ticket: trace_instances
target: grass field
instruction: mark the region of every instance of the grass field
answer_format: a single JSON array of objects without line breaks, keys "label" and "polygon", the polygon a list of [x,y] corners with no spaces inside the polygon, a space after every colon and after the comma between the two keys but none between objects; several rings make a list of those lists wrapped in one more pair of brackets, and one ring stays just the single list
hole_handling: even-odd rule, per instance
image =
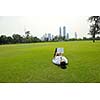
[{"label": "grass field", "polygon": [[[96,82],[100,82],[100,41],[95,42],[97,43],[92,43],[92,41],[75,41],[71,42],[55,42],[41,43],[23,44],[4,45],[0,45],[0,82],[4,82],[17,83],[21,83],[25,82],[30,83],[35,82],[42,83],[46,82],[46,83],[50,82],[62,83],[66,82],[70,83],[83,82],[92,82],[92,83]],[[68,58],[69,62],[67,69],[62,69],[59,67],[53,64],[52,65],[52,60],[54,52],[54,49],[57,47],[64,47],[65,52],[64,55],[65,56]]]}]

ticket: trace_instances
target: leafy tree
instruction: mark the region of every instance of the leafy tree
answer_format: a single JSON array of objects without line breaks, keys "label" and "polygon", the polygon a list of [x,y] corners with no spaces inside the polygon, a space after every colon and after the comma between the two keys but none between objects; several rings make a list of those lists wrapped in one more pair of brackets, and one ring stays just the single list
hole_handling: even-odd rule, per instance
[{"label": "leafy tree", "polygon": [[26,38],[29,38],[30,32],[31,31],[26,31],[25,34],[26,34]]},{"label": "leafy tree", "polygon": [[93,41],[94,43],[95,41],[95,36],[96,34],[100,34],[100,16],[92,16],[90,17],[89,17],[88,21],[91,23],[90,28],[90,33],[88,34],[92,35]]},{"label": "leafy tree", "polygon": [[13,43],[13,41],[12,37],[8,36],[7,39],[7,43],[9,44]]},{"label": "leafy tree", "polygon": [[0,44],[7,44],[7,39],[6,35],[1,35],[0,38]]},{"label": "leafy tree", "polygon": [[16,43],[21,43],[23,38],[18,34],[13,34],[12,36],[13,38],[13,42]]},{"label": "leafy tree", "polygon": [[56,36],[56,40],[58,38],[59,41],[65,40],[64,39],[64,37],[62,36],[57,37]]},{"label": "leafy tree", "polygon": [[35,37],[33,37],[33,42],[40,42],[41,40],[39,38]]},{"label": "leafy tree", "polygon": [[56,35],[53,40],[54,41],[58,41],[59,39],[60,38]]}]

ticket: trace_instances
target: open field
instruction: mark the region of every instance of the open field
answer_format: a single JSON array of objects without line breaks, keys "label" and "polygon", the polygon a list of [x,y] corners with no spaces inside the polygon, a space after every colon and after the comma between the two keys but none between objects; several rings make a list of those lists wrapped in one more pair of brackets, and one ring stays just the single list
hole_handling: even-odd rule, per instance
[{"label": "open field", "polygon": [[[80,82],[100,82],[100,41],[95,42],[97,43],[92,43],[92,41],[75,41],[71,42],[54,42],[40,43],[24,44],[20,44],[4,45],[0,45],[0,82],[18,82],[22,83],[29,82],[27,83],[36,82],[40,83],[44,82],[48,83],[49,82],[54,82],[61,83],[66,82],[70,83],[75,82],[73,83]],[[53,54],[56,47],[64,47],[65,52],[64,55],[65,56],[69,59],[69,64],[67,68],[68,69],[62,69],[59,67],[53,64],[52,63]]]}]

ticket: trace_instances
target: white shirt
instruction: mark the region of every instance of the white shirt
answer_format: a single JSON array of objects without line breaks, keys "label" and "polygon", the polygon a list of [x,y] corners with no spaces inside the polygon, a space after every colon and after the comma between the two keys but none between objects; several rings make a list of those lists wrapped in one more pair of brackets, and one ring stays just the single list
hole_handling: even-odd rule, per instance
[{"label": "white shirt", "polygon": [[54,64],[60,65],[61,60],[62,61],[65,61],[66,65],[68,63],[68,59],[63,56],[55,56],[52,61]]}]

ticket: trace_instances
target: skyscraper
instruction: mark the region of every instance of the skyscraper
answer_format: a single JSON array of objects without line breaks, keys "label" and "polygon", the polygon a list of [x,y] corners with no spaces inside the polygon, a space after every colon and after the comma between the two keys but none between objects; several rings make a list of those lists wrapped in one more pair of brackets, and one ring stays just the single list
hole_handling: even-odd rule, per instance
[{"label": "skyscraper", "polygon": [[51,33],[48,33],[48,40],[50,41],[52,37],[51,38]]},{"label": "skyscraper", "polygon": [[66,39],[69,40],[69,33],[67,33]]},{"label": "skyscraper", "polygon": [[65,40],[66,31],[66,28],[67,27],[63,26],[63,36]]},{"label": "skyscraper", "polygon": [[77,33],[75,31],[75,39],[77,39]]},{"label": "skyscraper", "polygon": [[61,27],[59,27],[59,37],[63,36],[61,34]]}]

